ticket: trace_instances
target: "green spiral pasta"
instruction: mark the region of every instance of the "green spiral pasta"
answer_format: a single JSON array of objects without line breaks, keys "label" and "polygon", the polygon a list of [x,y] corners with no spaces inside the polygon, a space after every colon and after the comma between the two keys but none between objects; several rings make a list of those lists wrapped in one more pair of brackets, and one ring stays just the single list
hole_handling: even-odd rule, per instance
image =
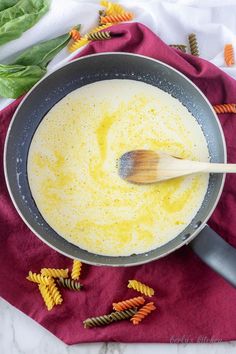
[{"label": "green spiral pasta", "polygon": [[101,316],[89,318],[84,321],[83,320],[84,328],[89,328],[103,326],[111,324],[113,322],[114,322],[131,318],[133,316],[137,313],[137,308],[133,308],[135,309],[130,309],[122,311],[119,311],[113,312],[109,314]]},{"label": "green spiral pasta", "polygon": [[132,308],[134,309],[128,309],[123,311],[119,311],[113,312],[110,314],[110,318],[111,317],[113,321],[118,321],[128,319],[130,318],[137,313],[137,308]]},{"label": "green spiral pasta", "polygon": [[110,31],[104,31],[102,32],[97,32],[91,33],[87,35],[87,39],[95,41],[96,40],[106,40],[111,38],[111,36]]},{"label": "green spiral pasta", "polygon": [[170,44],[169,46],[173,48],[178,49],[184,53],[186,53],[187,49],[187,46],[182,44]]},{"label": "green spiral pasta", "polygon": [[106,11],[104,10],[99,10],[99,25],[101,25],[101,17],[102,17],[106,15]]},{"label": "green spiral pasta", "polygon": [[57,281],[58,285],[63,287],[66,288],[77,291],[80,291],[83,286],[82,284],[69,278],[63,278],[61,277],[57,279]]},{"label": "green spiral pasta", "polygon": [[197,38],[195,33],[191,33],[188,38],[189,39],[189,43],[191,54],[195,56],[199,56],[199,52]]},{"label": "green spiral pasta", "polygon": [[101,326],[108,325],[113,321],[112,318],[111,319],[109,315],[105,315],[101,316],[89,318],[84,321],[83,320],[84,328],[89,328]]}]

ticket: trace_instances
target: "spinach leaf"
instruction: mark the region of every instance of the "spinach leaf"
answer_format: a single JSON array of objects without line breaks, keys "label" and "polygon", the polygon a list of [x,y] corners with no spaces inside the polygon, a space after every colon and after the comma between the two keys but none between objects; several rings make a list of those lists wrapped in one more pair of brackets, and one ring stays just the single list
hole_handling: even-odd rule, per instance
[{"label": "spinach leaf", "polygon": [[[41,79],[46,72],[46,66],[61,49],[66,46],[70,39],[70,35],[68,33],[52,39],[42,42],[31,47],[24,51],[12,64],[6,65],[0,65],[0,96],[5,97],[12,98],[16,98],[20,96],[26,92],[40,79]],[[79,30],[80,26],[79,24],[76,28]]]},{"label": "spinach leaf", "polygon": [[41,79],[46,72],[46,68],[41,68],[43,67],[38,66],[8,65],[0,65],[0,96],[4,97],[13,98],[17,98],[27,91],[40,79]]},{"label": "spinach leaf", "polygon": [[0,11],[4,10],[11,7],[15,5],[19,0],[1,0],[0,3]]},{"label": "spinach leaf", "polygon": [[[69,34],[65,34],[58,37],[35,45],[27,49],[15,60],[13,64],[26,65],[35,65],[46,66],[61,49],[66,46],[70,39],[70,35]],[[76,27],[79,31],[80,26],[80,25]]]},{"label": "spinach leaf", "polygon": [[20,37],[23,32],[30,28],[47,12],[49,8],[50,0],[19,0],[15,5],[0,12],[0,45],[1,45],[13,39]]}]

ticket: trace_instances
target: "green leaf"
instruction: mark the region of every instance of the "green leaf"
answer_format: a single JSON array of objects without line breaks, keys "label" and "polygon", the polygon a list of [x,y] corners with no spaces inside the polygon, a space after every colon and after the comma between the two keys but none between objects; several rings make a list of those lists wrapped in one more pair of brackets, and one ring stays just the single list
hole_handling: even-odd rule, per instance
[{"label": "green leaf", "polygon": [[[0,65],[0,96],[11,98],[16,98],[29,90],[46,72],[46,66],[61,49],[66,46],[70,39],[70,35],[68,33],[58,37],[35,45],[31,47],[26,50],[16,59],[14,63],[7,65]],[[76,28],[79,30],[80,26],[79,24]]]},{"label": "green leaf", "polygon": [[14,64],[27,65],[39,65],[45,67],[61,49],[66,46],[70,39],[70,35],[69,34],[65,34],[56,38],[37,44],[29,48],[22,53],[14,62]]},{"label": "green leaf", "polygon": [[11,7],[15,5],[19,0],[1,0],[0,3],[0,11],[4,10]]},{"label": "green leaf", "polygon": [[19,0],[15,5],[0,12],[0,45],[4,44],[13,39],[20,37],[23,32],[30,28],[47,12],[49,8],[50,0]]},{"label": "green leaf", "polygon": [[4,97],[13,98],[17,98],[26,92],[40,79],[41,79],[46,72],[46,69],[39,66],[34,65],[30,66],[14,65],[0,65],[0,96]]}]

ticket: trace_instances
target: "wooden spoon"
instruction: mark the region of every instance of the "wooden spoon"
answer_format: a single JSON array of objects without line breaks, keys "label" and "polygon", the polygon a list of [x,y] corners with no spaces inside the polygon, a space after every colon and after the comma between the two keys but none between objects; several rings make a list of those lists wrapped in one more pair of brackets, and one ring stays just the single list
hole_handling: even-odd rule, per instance
[{"label": "wooden spoon", "polygon": [[160,152],[148,150],[135,150],[123,154],[119,160],[118,169],[120,177],[129,182],[139,184],[149,184],[195,173],[236,173],[236,164],[211,163],[186,160]]}]

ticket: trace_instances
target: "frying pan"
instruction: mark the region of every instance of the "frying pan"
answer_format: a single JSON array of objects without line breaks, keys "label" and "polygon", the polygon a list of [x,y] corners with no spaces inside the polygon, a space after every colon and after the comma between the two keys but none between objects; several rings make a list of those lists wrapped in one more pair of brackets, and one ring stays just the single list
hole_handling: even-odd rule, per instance
[{"label": "frying pan", "polygon": [[149,252],[141,254],[121,257],[113,257],[98,255],[88,252],[68,242],[53,230],[45,221],[38,210],[31,193],[27,177],[27,156],[32,138],[39,124],[47,112],[66,95],[72,91],[87,84],[102,80],[119,79],[128,79],[140,81],[153,85],[167,92],[180,101],[193,115],[201,126],[208,144],[209,151],[212,162],[226,162],[226,147],[223,133],[217,117],[207,99],[193,83],[181,73],[162,62],[139,55],[124,53],[102,53],[81,58],[69,63],[42,79],[26,96],[17,110],[10,124],[5,144],[4,159],[5,176],[9,192],[16,209],[29,228],[43,241],[51,247],[68,257],[77,258],[87,263],[97,265],[124,266],[131,266],[146,263],[164,256],[189,243],[194,251],[208,264],[236,287],[236,250],[228,244],[205,224],[217,205],[223,187],[225,176],[221,174],[211,174],[206,195],[201,207],[190,224],[186,227],[184,231],[172,240],[160,247]]}]

